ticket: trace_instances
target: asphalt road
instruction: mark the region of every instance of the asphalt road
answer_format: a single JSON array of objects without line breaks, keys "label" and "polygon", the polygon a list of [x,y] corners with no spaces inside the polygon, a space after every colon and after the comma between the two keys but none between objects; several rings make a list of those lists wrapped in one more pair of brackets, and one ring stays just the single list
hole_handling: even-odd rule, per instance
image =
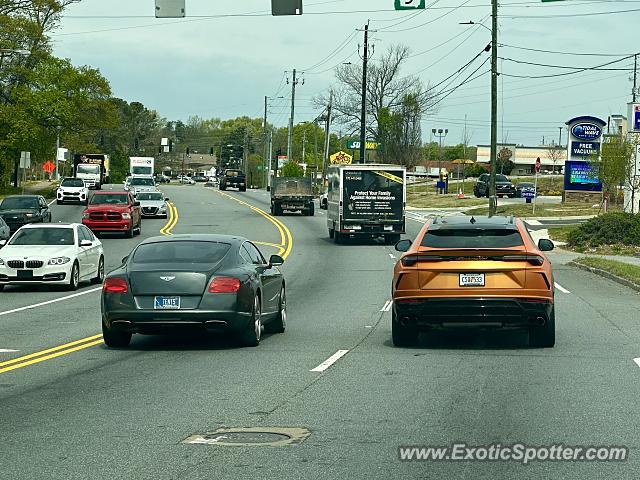
[{"label": "asphalt road", "polygon": [[[284,227],[250,206],[269,211],[266,192],[223,193],[198,186],[163,186],[179,213],[173,233],[210,232],[241,234],[259,243],[266,256],[279,251],[287,257],[284,269],[288,287],[289,319],[286,334],[266,336],[259,347],[239,349],[225,339],[182,337],[135,337],[128,350],[109,350],[100,342],[99,291],[85,284],[76,294],[42,288],[7,288],[0,296],[0,350],[19,350],[0,354],[0,465],[3,479],[90,479],[403,478],[461,479],[466,478],[637,478],[639,470],[637,399],[640,395],[639,368],[632,359],[640,356],[639,295],[612,282],[566,266],[563,254],[552,254],[557,283],[557,343],[555,349],[529,349],[524,334],[436,335],[423,340],[418,348],[393,348],[390,339],[390,313],[382,311],[390,295],[390,280],[396,252],[378,242],[354,242],[337,246],[328,240],[324,212],[316,209],[316,217],[278,216]],[[631,458],[624,463],[540,462],[527,465],[512,462],[399,462],[399,445],[446,445],[454,442],[481,445],[497,442],[504,444],[627,445]],[[191,435],[210,433],[221,427],[300,427],[310,430],[309,438],[297,445],[237,447],[181,443]],[[104,236],[107,267],[114,268],[139,240]],[[53,205],[54,221],[79,221],[81,207]],[[144,220],[142,238],[159,234],[167,220]],[[349,350],[323,373],[310,371],[340,350]],[[408,236],[415,237],[421,225],[411,219]]]}]

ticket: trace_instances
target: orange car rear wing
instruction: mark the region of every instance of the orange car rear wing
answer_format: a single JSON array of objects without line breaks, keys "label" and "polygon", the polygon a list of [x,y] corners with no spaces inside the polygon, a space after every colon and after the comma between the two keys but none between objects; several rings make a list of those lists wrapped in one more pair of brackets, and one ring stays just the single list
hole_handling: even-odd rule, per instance
[{"label": "orange car rear wing", "polygon": [[544,257],[535,254],[521,253],[505,253],[489,254],[486,251],[482,252],[475,253],[461,254],[460,253],[450,254],[427,254],[423,253],[406,255],[401,260],[403,266],[407,267],[414,266],[418,263],[425,262],[465,261],[473,260],[482,261],[527,262],[535,266],[540,266],[544,264]]}]

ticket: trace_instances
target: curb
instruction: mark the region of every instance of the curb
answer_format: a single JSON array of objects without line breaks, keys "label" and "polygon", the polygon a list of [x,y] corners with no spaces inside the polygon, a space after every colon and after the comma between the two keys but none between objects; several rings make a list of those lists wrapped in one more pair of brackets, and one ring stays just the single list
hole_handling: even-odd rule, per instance
[{"label": "curb", "polygon": [[630,288],[636,291],[640,292],[640,285],[611,273],[604,270],[598,268],[585,265],[571,261],[567,265],[575,267],[582,270],[587,271],[600,276],[604,277],[617,283],[621,284]]}]

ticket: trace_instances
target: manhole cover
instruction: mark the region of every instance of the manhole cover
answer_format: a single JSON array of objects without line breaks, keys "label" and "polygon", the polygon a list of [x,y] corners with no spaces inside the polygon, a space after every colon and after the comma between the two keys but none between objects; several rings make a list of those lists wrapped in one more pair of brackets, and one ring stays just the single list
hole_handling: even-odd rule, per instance
[{"label": "manhole cover", "polygon": [[302,428],[278,428],[267,427],[263,428],[221,428],[212,433],[192,435],[181,443],[227,446],[280,446],[300,443],[306,439],[310,434],[309,430]]}]

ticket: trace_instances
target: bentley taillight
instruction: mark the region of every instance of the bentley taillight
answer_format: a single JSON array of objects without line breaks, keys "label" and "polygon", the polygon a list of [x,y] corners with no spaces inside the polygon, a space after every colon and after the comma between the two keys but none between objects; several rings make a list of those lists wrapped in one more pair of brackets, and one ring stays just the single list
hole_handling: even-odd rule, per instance
[{"label": "bentley taillight", "polygon": [[214,277],[211,281],[207,291],[210,293],[237,293],[240,288],[240,280],[236,278],[230,277]]},{"label": "bentley taillight", "polygon": [[103,292],[111,294],[124,294],[128,293],[128,286],[127,282],[124,278],[118,277],[114,277],[105,279],[103,286]]}]

